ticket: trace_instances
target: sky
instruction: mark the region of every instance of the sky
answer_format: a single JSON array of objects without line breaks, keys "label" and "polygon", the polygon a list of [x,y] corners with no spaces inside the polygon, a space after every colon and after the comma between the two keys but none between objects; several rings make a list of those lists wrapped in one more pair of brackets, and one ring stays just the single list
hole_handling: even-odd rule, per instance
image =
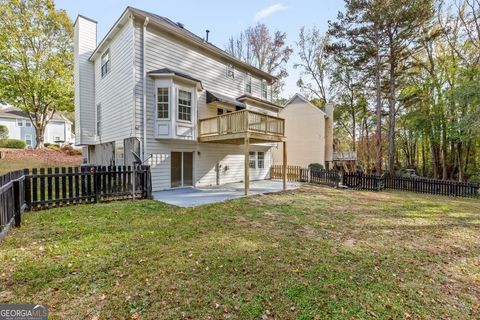
[{"label": "sky", "polygon": [[294,50],[287,66],[289,75],[285,80],[285,87],[282,96],[287,98],[300,91],[296,84],[300,73],[292,67],[299,59],[295,46],[301,26],[308,28],[315,26],[323,32],[327,30],[329,20],[334,20],[338,11],[343,10],[343,0],[275,0],[271,1],[255,0],[230,1],[210,0],[197,1],[189,0],[138,0],[134,1],[120,0],[55,0],[57,8],[65,9],[73,21],[80,14],[98,21],[97,32],[99,42],[128,5],[167,17],[174,21],[183,23],[186,28],[204,38],[206,28],[210,30],[209,41],[219,47],[224,48],[231,36],[237,35],[242,31],[258,22],[265,23],[271,30],[279,30],[287,33],[287,42]]}]

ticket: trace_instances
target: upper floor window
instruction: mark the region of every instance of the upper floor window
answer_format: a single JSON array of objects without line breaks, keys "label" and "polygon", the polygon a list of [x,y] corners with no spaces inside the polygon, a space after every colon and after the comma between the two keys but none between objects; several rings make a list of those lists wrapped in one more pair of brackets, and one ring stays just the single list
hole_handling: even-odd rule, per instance
[{"label": "upper floor window", "polygon": [[101,104],[98,104],[96,108],[96,132],[97,136],[99,136],[101,132]]},{"label": "upper floor window", "polygon": [[192,92],[187,91],[179,89],[178,92],[178,120],[189,121],[189,123],[192,119]]},{"label": "upper floor window", "polygon": [[247,73],[245,77],[245,87],[244,89],[245,93],[251,94],[252,90],[252,80],[251,75]]},{"label": "upper floor window", "polygon": [[31,127],[32,124],[30,120],[26,120],[25,125],[27,127]]},{"label": "upper floor window", "polygon": [[102,55],[101,60],[101,76],[104,77],[110,70],[110,57],[109,50],[108,50]]},{"label": "upper floor window", "polygon": [[234,66],[231,64],[227,64],[226,67],[226,77],[229,78],[234,79],[234,74],[235,74],[234,70]]},{"label": "upper floor window", "polygon": [[24,120],[22,119],[17,119],[17,126],[19,127],[23,127],[24,125]]},{"label": "upper floor window", "polygon": [[261,90],[262,90],[261,94],[262,98],[266,100],[267,98],[267,94],[268,96],[267,91],[268,93],[267,88],[267,83],[264,79],[262,82]]},{"label": "upper floor window", "polygon": [[157,88],[157,119],[168,119],[169,117],[169,89],[167,88]]}]

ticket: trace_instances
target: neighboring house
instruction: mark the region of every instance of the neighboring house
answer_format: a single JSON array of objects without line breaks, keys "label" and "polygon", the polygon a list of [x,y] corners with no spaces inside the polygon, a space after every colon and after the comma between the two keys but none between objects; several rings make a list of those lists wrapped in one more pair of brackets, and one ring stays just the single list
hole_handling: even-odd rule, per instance
[{"label": "neighboring house", "polygon": [[[0,125],[5,125],[8,129],[8,135],[10,139],[17,139],[24,140],[29,147],[36,147],[36,133],[28,114],[14,107],[0,108]],[[73,144],[75,140],[75,135],[71,132],[72,122],[57,112],[48,123],[45,128],[44,141],[45,143],[58,144]]]},{"label": "neighboring house", "polygon": [[[299,94],[295,94],[284,106],[282,110],[279,112],[279,116],[285,119],[285,134],[288,140],[287,156],[289,165],[293,165],[307,167],[309,164],[318,163],[328,169],[332,169],[333,143],[333,104],[327,103],[325,112],[311,103],[305,98]],[[279,147],[273,150],[274,163],[282,163],[283,148],[280,144]]]},{"label": "neighboring house", "polygon": [[84,146],[84,158],[89,164],[116,165],[130,165],[134,162],[133,152],[139,154],[142,160],[151,165],[153,190],[190,186],[202,186],[244,181],[247,193],[250,180],[268,178],[272,159],[272,150],[278,142],[284,143],[284,120],[277,117],[281,107],[272,102],[272,86],[277,81],[275,77],[243,62],[187,30],[184,25],[160,16],[128,6],[104,38],[98,44],[96,37],[97,22],[79,15],[75,22],[74,52],[76,144]]}]

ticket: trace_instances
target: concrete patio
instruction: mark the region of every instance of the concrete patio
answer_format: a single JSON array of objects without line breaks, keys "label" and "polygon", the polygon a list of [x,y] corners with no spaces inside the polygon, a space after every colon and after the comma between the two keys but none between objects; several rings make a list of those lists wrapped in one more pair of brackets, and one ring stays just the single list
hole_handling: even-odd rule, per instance
[{"label": "concrete patio", "polygon": [[[244,193],[244,185],[242,181],[238,183],[232,183],[215,186],[192,188],[185,188],[162,191],[153,192],[153,196],[155,200],[182,207],[191,207],[220,202],[245,196]],[[275,192],[279,192],[283,190],[283,183],[279,180],[259,180],[250,182],[250,191],[249,195],[261,194]],[[300,187],[302,183],[294,182],[290,182],[286,184],[289,191]]]}]

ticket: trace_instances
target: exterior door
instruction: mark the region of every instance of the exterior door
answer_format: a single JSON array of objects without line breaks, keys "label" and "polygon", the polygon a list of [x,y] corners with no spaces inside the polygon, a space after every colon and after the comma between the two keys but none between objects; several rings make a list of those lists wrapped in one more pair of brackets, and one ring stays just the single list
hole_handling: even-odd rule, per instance
[{"label": "exterior door", "polygon": [[171,152],[171,186],[172,188],[189,186],[193,186],[193,152]]}]

